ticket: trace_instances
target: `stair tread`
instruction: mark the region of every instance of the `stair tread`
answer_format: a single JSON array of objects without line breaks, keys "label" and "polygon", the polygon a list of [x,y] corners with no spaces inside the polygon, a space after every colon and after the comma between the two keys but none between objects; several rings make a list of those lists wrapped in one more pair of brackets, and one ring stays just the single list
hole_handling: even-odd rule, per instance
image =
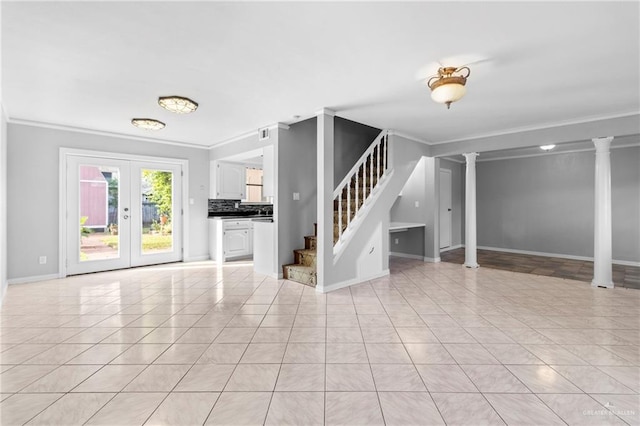
[{"label": "stair tread", "polygon": [[312,253],[316,253],[316,250],[314,249],[295,249],[294,252],[302,253],[307,254]]}]

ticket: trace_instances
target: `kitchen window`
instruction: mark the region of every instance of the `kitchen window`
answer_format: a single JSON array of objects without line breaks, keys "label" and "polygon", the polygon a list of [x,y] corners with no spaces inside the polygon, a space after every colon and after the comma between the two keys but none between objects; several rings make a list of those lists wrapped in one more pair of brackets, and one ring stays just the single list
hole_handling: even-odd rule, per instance
[{"label": "kitchen window", "polygon": [[263,202],[263,170],[256,168],[252,168],[246,167],[246,202]]}]

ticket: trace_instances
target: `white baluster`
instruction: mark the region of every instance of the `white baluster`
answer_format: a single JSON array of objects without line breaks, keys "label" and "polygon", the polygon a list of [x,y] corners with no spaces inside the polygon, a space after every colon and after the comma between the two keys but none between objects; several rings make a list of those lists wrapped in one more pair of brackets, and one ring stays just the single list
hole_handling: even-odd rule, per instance
[{"label": "white baluster", "polygon": [[347,191],[347,226],[349,226],[351,221],[351,178],[348,182]]},{"label": "white baluster", "polygon": [[369,157],[370,171],[370,190],[369,194],[370,196],[373,189],[373,148]]},{"label": "white baluster", "polygon": [[359,167],[356,171],[355,176],[355,212],[356,214],[359,208],[358,202],[359,200],[358,194],[359,190]]},{"label": "white baluster", "polygon": [[383,159],[383,174],[387,173],[386,172],[387,164],[386,160],[386,156],[388,148],[388,137],[386,134],[383,138],[384,142]]},{"label": "white baluster", "polygon": [[379,143],[377,146],[377,181],[379,182],[381,175],[381,150],[383,138],[381,138]]},{"label": "white baluster", "polygon": [[340,240],[342,235],[342,196],[343,192],[341,189],[338,201],[338,223],[339,231],[338,240]]},{"label": "white baluster", "polygon": [[366,198],[366,157],[365,159],[362,166],[363,170],[362,189],[362,204],[364,205]]}]

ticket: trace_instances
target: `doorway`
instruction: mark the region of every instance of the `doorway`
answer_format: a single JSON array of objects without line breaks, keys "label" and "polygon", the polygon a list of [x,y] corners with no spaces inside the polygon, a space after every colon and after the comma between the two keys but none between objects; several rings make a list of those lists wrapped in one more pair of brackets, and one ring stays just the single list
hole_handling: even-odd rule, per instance
[{"label": "doorway", "polygon": [[182,164],[178,163],[114,158],[104,158],[96,156],[67,154],[64,159],[65,165],[64,204],[61,208],[66,216],[64,231],[65,250],[60,251],[64,255],[63,276],[179,261],[183,260]]},{"label": "doorway", "polygon": [[451,170],[445,169],[440,169],[439,190],[439,219],[440,241],[440,249],[446,248],[451,246],[452,232],[452,175]]}]

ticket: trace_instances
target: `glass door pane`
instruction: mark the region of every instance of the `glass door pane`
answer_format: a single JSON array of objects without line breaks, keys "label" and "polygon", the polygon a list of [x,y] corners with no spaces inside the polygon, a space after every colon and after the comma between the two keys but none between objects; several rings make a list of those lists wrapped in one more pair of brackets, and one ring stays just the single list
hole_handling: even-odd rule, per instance
[{"label": "glass door pane", "polygon": [[132,202],[131,243],[131,266],[137,266],[173,262],[182,260],[181,230],[182,226],[181,197],[181,166],[176,164],[169,164],[133,161],[131,167],[132,180],[131,185]]},{"label": "glass door pane", "polygon": [[174,213],[173,204],[173,197],[174,177],[172,171],[157,170],[142,168],[140,177],[141,181],[140,189],[141,213],[141,243],[140,250],[143,255],[173,251],[173,234],[172,230]]},{"label": "glass door pane", "polygon": [[129,198],[129,163],[121,160],[107,159],[70,155],[67,158],[66,187],[66,273],[69,275],[115,269],[130,267]]}]

